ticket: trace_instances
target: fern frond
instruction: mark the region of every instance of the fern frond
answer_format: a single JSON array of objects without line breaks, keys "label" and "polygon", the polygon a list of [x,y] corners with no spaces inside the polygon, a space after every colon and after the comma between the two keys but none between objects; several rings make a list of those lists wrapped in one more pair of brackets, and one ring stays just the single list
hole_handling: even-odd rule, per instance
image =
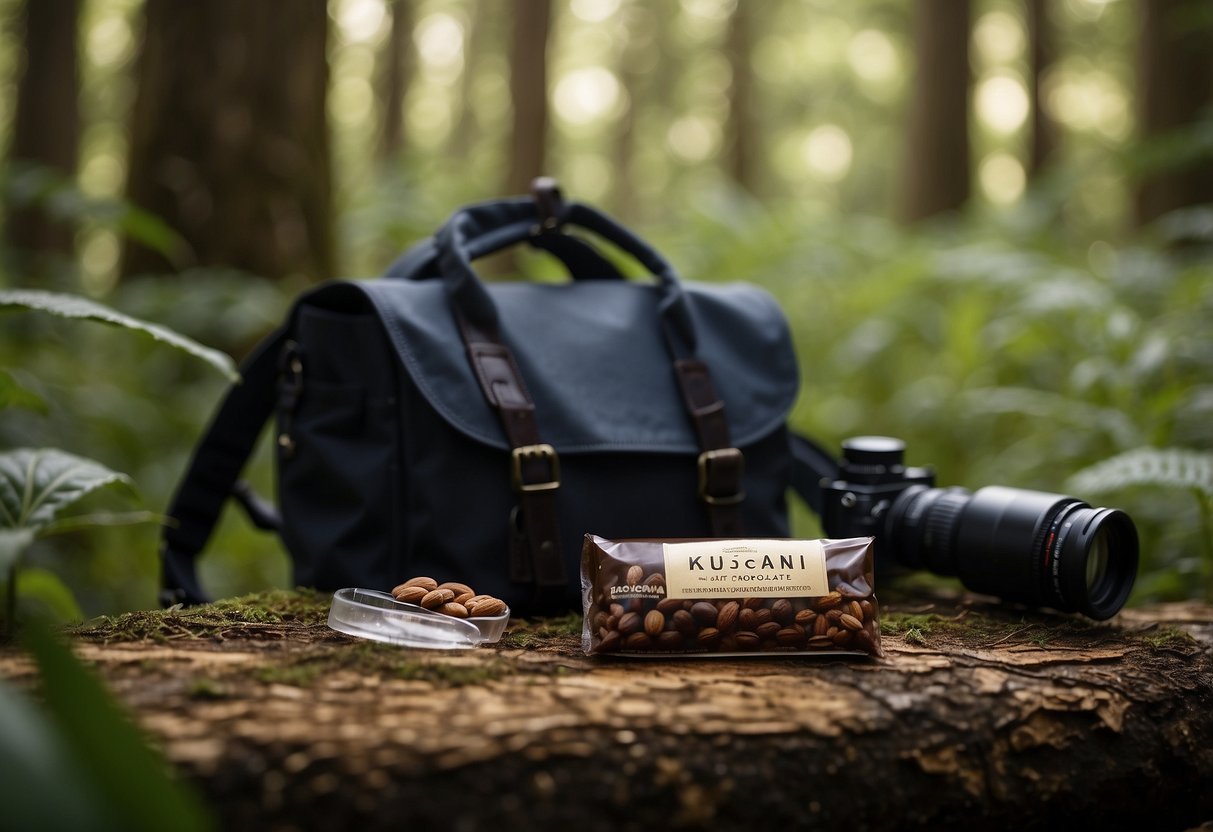
[{"label": "fern frond", "polygon": [[1207,498],[1213,498],[1213,453],[1180,448],[1167,448],[1159,449],[1146,447],[1128,451],[1084,469],[1071,477],[1066,485],[1069,490],[1076,493],[1104,493],[1134,486],[1151,486],[1180,488],[1197,491]]}]

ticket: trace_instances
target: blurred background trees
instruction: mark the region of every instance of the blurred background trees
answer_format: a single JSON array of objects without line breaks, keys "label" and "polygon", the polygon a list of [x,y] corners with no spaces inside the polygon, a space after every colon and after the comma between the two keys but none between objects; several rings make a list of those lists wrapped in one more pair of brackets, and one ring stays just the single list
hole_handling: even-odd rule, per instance
[{"label": "blurred background trees", "polygon": [[[1074,472],[1143,448],[1177,448],[1196,468],[1179,471],[1139,456],[1086,486],[1141,516],[1148,538],[1142,597],[1184,597],[1213,573],[1213,476],[1205,468],[1213,438],[1213,266],[1213,8],[1204,0],[464,0],[0,0],[0,143],[4,147],[2,285],[70,288],[240,354],[272,325],[299,287],[332,275],[372,275],[461,203],[522,191],[536,173],[557,175],[571,197],[600,204],[658,243],[690,279],[759,281],[777,295],[795,326],[806,378],[796,424],[831,443],[851,433],[884,431],[908,437],[912,461],[937,463],[942,481],[976,486],[990,482],[1061,490]],[[28,386],[53,389],[49,414],[3,410],[0,444],[60,444],[132,472],[152,507],[162,507],[217,393],[216,382],[164,356],[97,350],[49,324],[4,321],[0,365]],[[118,532],[109,540],[62,544],[39,555],[69,572],[87,610],[151,603],[154,533]],[[285,559],[235,521],[222,535],[209,580],[222,592],[285,579]],[[549,264],[522,253],[517,267],[549,275]],[[116,564],[114,545],[126,546],[131,563]]]}]

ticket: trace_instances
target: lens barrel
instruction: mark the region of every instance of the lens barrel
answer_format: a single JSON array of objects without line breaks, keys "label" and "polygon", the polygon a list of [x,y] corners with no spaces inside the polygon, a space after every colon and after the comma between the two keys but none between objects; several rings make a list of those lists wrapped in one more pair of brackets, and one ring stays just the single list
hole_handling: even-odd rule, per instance
[{"label": "lens barrel", "polygon": [[1064,612],[1076,611],[1098,620],[1110,618],[1124,605],[1135,580],[1138,561],[1138,536],[1133,522],[1123,511],[1093,507],[1073,497],[991,485],[973,492],[958,488],[944,489],[915,485],[903,490],[886,515],[880,543],[902,565],[958,577],[969,590],[1035,606],[1048,606]]}]

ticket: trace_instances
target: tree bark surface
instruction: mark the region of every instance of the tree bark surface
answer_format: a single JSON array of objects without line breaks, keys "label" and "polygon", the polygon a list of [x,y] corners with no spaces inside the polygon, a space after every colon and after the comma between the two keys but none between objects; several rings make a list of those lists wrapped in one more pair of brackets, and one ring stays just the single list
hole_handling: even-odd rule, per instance
[{"label": "tree bark surface", "polygon": [[[463,652],[415,651],[363,642],[334,633],[323,624],[326,599],[318,596],[315,611],[266,622],[266,614],[138,613],[77,631],[77,652],[97,669],[173,762],[204,791],[225,828],[622,829],[683,828],[987,829],[1114,828],[1186,829],[1213,818],[1213,607],[1185,603],[1130,611],[1107,625],[962,599],[909,599],[884,611],[884,660],[780,658],[599,661],[582,656],[574,621],[515,624],[500,645]],[[0,676],[29,677],[34,671],[12,650],[0,654]]]},{"label": "tree bark surface", "polygon": [[131,243],[124,252],[123,274],[173,270],[194,265],[230,267],[269,277],[302,275],[316,280],[332,276],[334,267],[329,146],[326,107],[328,64],[326,49],[328,18],[325,0],[202,0],[188,3],[148,0],[144,10],[145,32],[137,69],[138,86],[132,119],[127,195],[132,203],[162,219],[179,234],[186,245],[171,256]]},{"label": "tree bark surface", "polygon": [[971,72],[969,62],[970,0],[915,0],[913,16],[913,46],[916,64],[909,102],[899,220],[910,223],[959,209],[967,202],[970,192],[969,92]]},{"label": "tree bark surface", "polygon": [[[1210,46],[1210,24],[1204,4],[1190,0],[1149,0],[1139,4],[1140,22],[1138,46],[1138,113],[1140,138],[1146,141],[1173,140],[1185,130],[1193,130],[1213,101],[1213,50]],[[1135,222],[1142,227],[1173,210],[1213,201],[1213,162],[1207,152],[1194,156],[1189,152],[1178,153],[1173,145],[1158,154],[1162,158],[1139,184],[1135,205]],[[1198,142],[1194,137],[1185,140],[1189,149]]]},{"label": "tree bark surface", "polygon": [[[75,177],[80,134],[78,57],[76,47],[79,17],[79,0],[26,0],[22,8],[24,63],[18,83],[9,156],[10,162],[38,164],[52,169],[67,181]],[[71,254],[74,230],[69,224],[54,220],[38,207],[10,208],[5,221],[4,238],[11,246],[28,251],[48,251]]]},{"label": "tree bark surface", "polygon": [[507,195],[527,194],[532,179],[544,175],[548,126],[547,53],[551,27],[552,6],[550,0],[515,0],[512,5],[513,21],[510,52],[510,78],[509,85],[513,116],[509,148],[509,167],[504,185]]},{"label": "tree bark surface", "polygon": [[391,20],[387,43],[382,48],[379,58],[378,76],[380,105],[382,110],[380,141],[377,149],[379,160],[391,163],[398,162],[406,147],[405,114],[405,105],[415,69],[415,58],[413,45],[414,15],[413,0],[395,0],[390,7]]}]

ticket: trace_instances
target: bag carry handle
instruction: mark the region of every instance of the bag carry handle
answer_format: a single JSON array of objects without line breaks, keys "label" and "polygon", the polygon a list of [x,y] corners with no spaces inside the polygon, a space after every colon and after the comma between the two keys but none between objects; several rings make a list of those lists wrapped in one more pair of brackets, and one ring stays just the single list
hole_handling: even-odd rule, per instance
[{"label": "bag carry handle", "polygon": [[[574,235],[558,233],[546,233],[530,237],[528,241],[533,247],[546,251],[560,260],[573,280],[627,280],[613,263],[601,254],[591,243]],[[438,273],[438,248],[432,236],[416,244],[401,255],[393,262],[384,274],[385,278],[411,280],[423,280],[435,278]]]},{"label": "bag carry handle", "polygon": [[439,269],[453,304],[473,324],[484,331],[495,332],[499,329],[497,311],[485,287],[471,266],[471,261],[516,244],[559,231],[564,225],[574,225],[597,234],[634,258],[657,278],[661,298],[659,309],[667,330],[674,336],[671,346],[680,357],[693,355],[697,346],[694,327],[688,304],[675,270],[655,249],[611,218],[582,203],[556,203],[556,212],[546,217],[535,200],[515,198],[472,205],[455,213],[435,235]]}]

